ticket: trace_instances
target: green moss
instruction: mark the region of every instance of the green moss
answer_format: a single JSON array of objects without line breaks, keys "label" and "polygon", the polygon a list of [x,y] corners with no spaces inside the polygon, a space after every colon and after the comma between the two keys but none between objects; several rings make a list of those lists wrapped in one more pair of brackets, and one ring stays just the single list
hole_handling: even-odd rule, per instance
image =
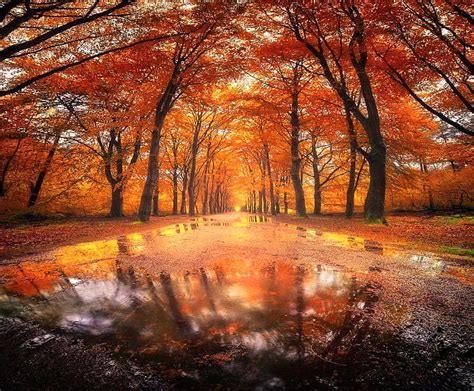
[{"label": "green moss", "polygon": [[388,224],[385,218],[373,218],[367,217],[364,220],[365,225],[366,224],[373,225],[388,225]]},{"label": "green moss", "polygon": [[455,255],[466,256],[474,257],[474,249],[470,249],[459,247],[454,247],[444,246],[440,248],[442,252],[443,252]]},{"label": "green moss", "polygon": [[463,224],[467,223],[470,224],[474,224],[474,216],[468,216],[460,214],[453,214],[455,215],[443,216],[437,216],[433,219],[437,222],[444,224],[452,225]]}]

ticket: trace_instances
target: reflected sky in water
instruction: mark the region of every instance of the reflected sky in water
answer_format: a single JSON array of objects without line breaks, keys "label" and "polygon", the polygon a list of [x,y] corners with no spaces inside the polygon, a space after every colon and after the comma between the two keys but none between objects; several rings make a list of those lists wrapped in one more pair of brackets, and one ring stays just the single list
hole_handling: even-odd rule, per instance
[{"label": "reflected sky in water", "polygon": [[[155,275],[143,274],[116,260],[105,260],[80,264],[61,259],[55,262],[32,263],[28,262],[0,267],[0,314],[34,320],[48,329],[80,336],[94,343],[103,342],[110,345],[114,352],[157,366],[163,370],[171,381],[182,378],[184,373],[192,373],[199,378],[210,375],[214,381],[231,376],[244,384],[278,379],[286,384],[291,384],[290,369],[299,370],[311,364],[324,363],[325,370],[332,370],[344,364],[351,353],[352,343],[364,333],[369,322],[372,308],[377,298],[371,285],[360,284],[354,276],[320,265],[269,264],[264,266],[245,260],[228,260],[211,269],[201,269],[189,272],[169,274],[163,272]],[[301,376],[311,378],[312,374],[302,371]]]}]

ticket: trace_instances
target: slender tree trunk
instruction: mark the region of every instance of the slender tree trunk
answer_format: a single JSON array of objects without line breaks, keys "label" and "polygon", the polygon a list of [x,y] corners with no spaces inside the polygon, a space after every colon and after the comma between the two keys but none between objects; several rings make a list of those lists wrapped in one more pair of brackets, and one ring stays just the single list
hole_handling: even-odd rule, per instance
[{"label": "slender tree trunk", "polygon": [[139,218],[143,221],[148,221],[152,211],[152,201],[153,193],[155,190],[159,175],[158,166],[158,160],[162,130],[166,116],[170,109],[171,109],[174,96],[178,87],[175,83],[175,80],[179,71],[179,67],[176,66],[164,92],[157,105],[155,115],[155,123],[151,138],[148,165],[147,176],[141,198],[139,209]]},{"label": "slender tree trunk", "polygon": [[148,221],[152,211],[152,202],[153,192],[156,187],[156,185],[158,178],[158,156],[160,147],[161,131],[161,127],[159,128],[155,128],[152,133],[150,150],[148,164],[148,172],[144,187],[141,198],[139,209],[139,218],[143,221]]},{"label": "slender tree trunk", "polygon": [[2,197],[6,195],[6,190],[5,186],[7,173],[8,173],[9,167],[12,161],[19,149],[22,138],[19,138],[17,142],[16,146],[12,154],[7,157],[4,162],[2,166],[2,170],[0,178],[0,197]]},{"label": "slender tree trunk", "polygon": [[345,213],[346,217],[352,217],[354,213],[355,202],[356,180],[357,149],[357,142],[355,130],[351,114],[349,110],[345,104],[345,112],[347,124],[347,129],[349,134],[350,142],[350,159],[349,180],[346,195],[346,204]]},{"label": "slender tree trunk", "polygon": [[257,213],[257,202],[256,191],[254,190],[252,191],[253,197],[253,204],[252,213]]},{"label": "slender tree trunk", "polygon": [[175,166],[173,173],[173,181],[172,179],[173,185],[172,183],[173,188],[172,193],[173,191],[173,199],[172,214],[177,216],[178,212],[178,176],[177,169]]},{"label": "slender tree trunk", "polygon": [[180,214],[182,215],[187,213],[186,202],[186,189],[183,189],[181,192],[181,199]]},{"label": "slender tree trunk", "polygon": [[152,209],[152,215],[155,216],[159,216],[159,196],[160,192],[159,187],[159,177],[158,180],[157,179],[155,190],[153,194]]},{"label": "slender tree trunk", "polygon": [[209,172],[210,164],[211,156],[210,158],[211,142],[211,138],[209,134],[206,152],[206,158],[204,170],[203,184],[204,188],[203,190],[202,209],[202,214],[207,216],[208,212],[209,189]]},{"label": "slender tree trunk", "polygon": [[321,213],[322,198],[321,191],[321,184],[319,166],[319,157],[317,152],[316,143],[316,138],[314,134],[311,134],[311,145],[312,163],[314,183],[314,189],[313,193],[314,201],[313,215],[320,215]]},{"label": "slender tree trunk", "polygon": [[431,210],[434,210],[434,201],[431,186],[427,177],[428,173],[428,167],[425,163],[424,161],[420,161],[420,167],[423,177],[424,175],[423,182],[423,192],[427,194],[428,196],[429,206],[427,207]]},{"label": "slender tree trunk", "polygon": [[155,216],[159,216],[159,193],[158,189],[155,189],[155,192],[153,193],[152,206],[152,215]]},{"label": "slender tree trunk", "polygon": [[35,206],[45,178],[49,168],[51,164],[59,143],[61,133],[57,130],[55,137],[52,147],[49,151],[44,165],[38,176],[34,186],[33,185],[28,203],[28,207],[32,207]]},{"label": "slender tree trunk", "polygon": [[202,213],[203,215],[207,215],[208,213],[208,201],[209,197],[208,193],[209,191],[208,187],[207,178],[205,182],[204,180],[204,187],[202,203]]},{"label": "slender tree trunk", "polygon": [[213,207],[213,213],[219,212],[220,206],[219,204],[220,200],[220,183],[217,183],[216,188],[216,190],[214,198],[215,201]]},{"label": "slender tree trunk", "polygon": [[288,202],[287,191],[284,191],[284,213],[287,214],[288,214]]},{"label": "slender tree trunk", "polygon": [[188,212],[190,216],[195,216],[195,189],[196,167],[196,163],[199,146],[199,132],[200,126],[194,132],[193,141],[191,151],[192,155],[191,156],[191,164],[189,177],[188,188],[188,196],[189,208]]},{"label": "slender tree trunk", "polygon": [[307,217],[304,191],[300,175],[301,171],[301,158],[299,153],[300,133],[300,127],[298,109],[299,111],[298,94],[299,93],[295,92],[292,95],[291,125],[291,139],[290,143],[291,155],[291,176],[295,194],[296,212],[299,217]]},{"label": "slender tree trunk", "polygon": [[266,168],[265,157],[263,157],[261,161],[259,163],[261,174],[261,181],[260,185],[261,191],[261,209],[260,213],[267,213],[268,211],[267,203],[266,190]]},{"label": "slender tree trunk", "polygon": [[265,154],[265,158],[267,167],[267,171],[269,179],[270,195],[270,206],[271,214],[274,215],[276,214],[276,207],[275,196],[274,185],[272,175],[270,157],[269,151],[269,147],[267,143],[265,143],[264,146]]},{"label": "slender tree trunk", "polygon": [[186,214],[186,197],[188,180],[188,176],[187,167],[183,177],[183,185],[181,193],[181,201],[180,214]]},{"label": "slender tree trunk", "polygon": [[[121,137],[121,134],[112,129],[110,132],[110,141],[108,145],[108,150],[104,150],[104,156],[103,154],[105,175],[111,187],[112,192],[111,197],[111,205],[109,215],[111,217],[121,217],[124,215],[123,210],[123,198],[127,182],[131,174],[138,159],[141,146],[141,137],[137,134],[132,155],[126,172],[124,172],[124,161]],[[114,178],[111,167],[112,161],[113,160],[115,161],[115,178]],[[117,155],[115,159],[112,159],[114,148],[114,146],[117,152]]]}]

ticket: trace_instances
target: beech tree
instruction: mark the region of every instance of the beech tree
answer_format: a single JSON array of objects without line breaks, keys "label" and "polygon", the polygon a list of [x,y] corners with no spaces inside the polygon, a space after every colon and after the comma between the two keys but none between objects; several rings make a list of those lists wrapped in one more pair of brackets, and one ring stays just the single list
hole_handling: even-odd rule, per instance
[{"label": "beech tree", "polygon": [[[204,6],[195,10],[183,11],[184,17],[177,13],[175,21],[177,32],[177,36],[168,55],[168,64],[164,65],[169,68],[168,80],[156,105],[153,132],[152,130],[148,160],[148,170],[139,208],[140,219],[144,221],[148,220],[151,213],[151,202],[158,180],[158,158],[160,150],[160,142],[166,117],[173,106],[186,90],[199,78],[206,67],[205,54],[210,51],[218,39],[217,30],[224,17],[226,9],[222,10],[213,6]],[[207,21],[202,23],[203,19]]]},{"label": "beech tree", "polygon": [[[302,3],[296,3],[284,9],[288,22],[286,26],[294,35],[296,39],[302,43],[318,62],[325,78],[341,99],[343,103],[359,122],[365,131],[370,143],[370,151],[359,149],[369,163],[370,175],[370,183],[365,203],[364,212],[367,221],[380,221],[384,219],[386,179],[386,147],[380,125],[379,113],[368,67],[369,55],[369,48],[367,40],[367,26],[364,11],[369,12],[374,15],[375,10],[366,5],[359,6],[354,3],[341,3],[336,6],[319,5],[314,7],[306,6]],[[351,88],[357,88],[364,103],[364,111],[352,97]]]}]

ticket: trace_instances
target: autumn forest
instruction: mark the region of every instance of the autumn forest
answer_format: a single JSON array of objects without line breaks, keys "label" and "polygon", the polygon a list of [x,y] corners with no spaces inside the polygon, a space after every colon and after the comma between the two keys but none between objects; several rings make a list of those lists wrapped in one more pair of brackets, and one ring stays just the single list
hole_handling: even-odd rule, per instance
[{"label": "autumn forest", "polygon": [[35,2],[8,1],[2,6],[1,165],[0,189],[2,214],[28,210],[69,214],[138,214],[142,220],[161,213],[204,215],[236,209],[275,214],[293,212],[300,216],[327,212],[364,213],[367,220],[382,220],[385,210],[472,208],[472,111],[472,20],[463,1],[354,2],[228,3],[223,2],[191,4],[131,1]]},{"label": "autumn forest", "polygon": [[0,390],[473,390],[474,303],[474,128],[473,91],[474,7],[469,0],[317,0],[272,1],[243,0],[0,0]]}]

